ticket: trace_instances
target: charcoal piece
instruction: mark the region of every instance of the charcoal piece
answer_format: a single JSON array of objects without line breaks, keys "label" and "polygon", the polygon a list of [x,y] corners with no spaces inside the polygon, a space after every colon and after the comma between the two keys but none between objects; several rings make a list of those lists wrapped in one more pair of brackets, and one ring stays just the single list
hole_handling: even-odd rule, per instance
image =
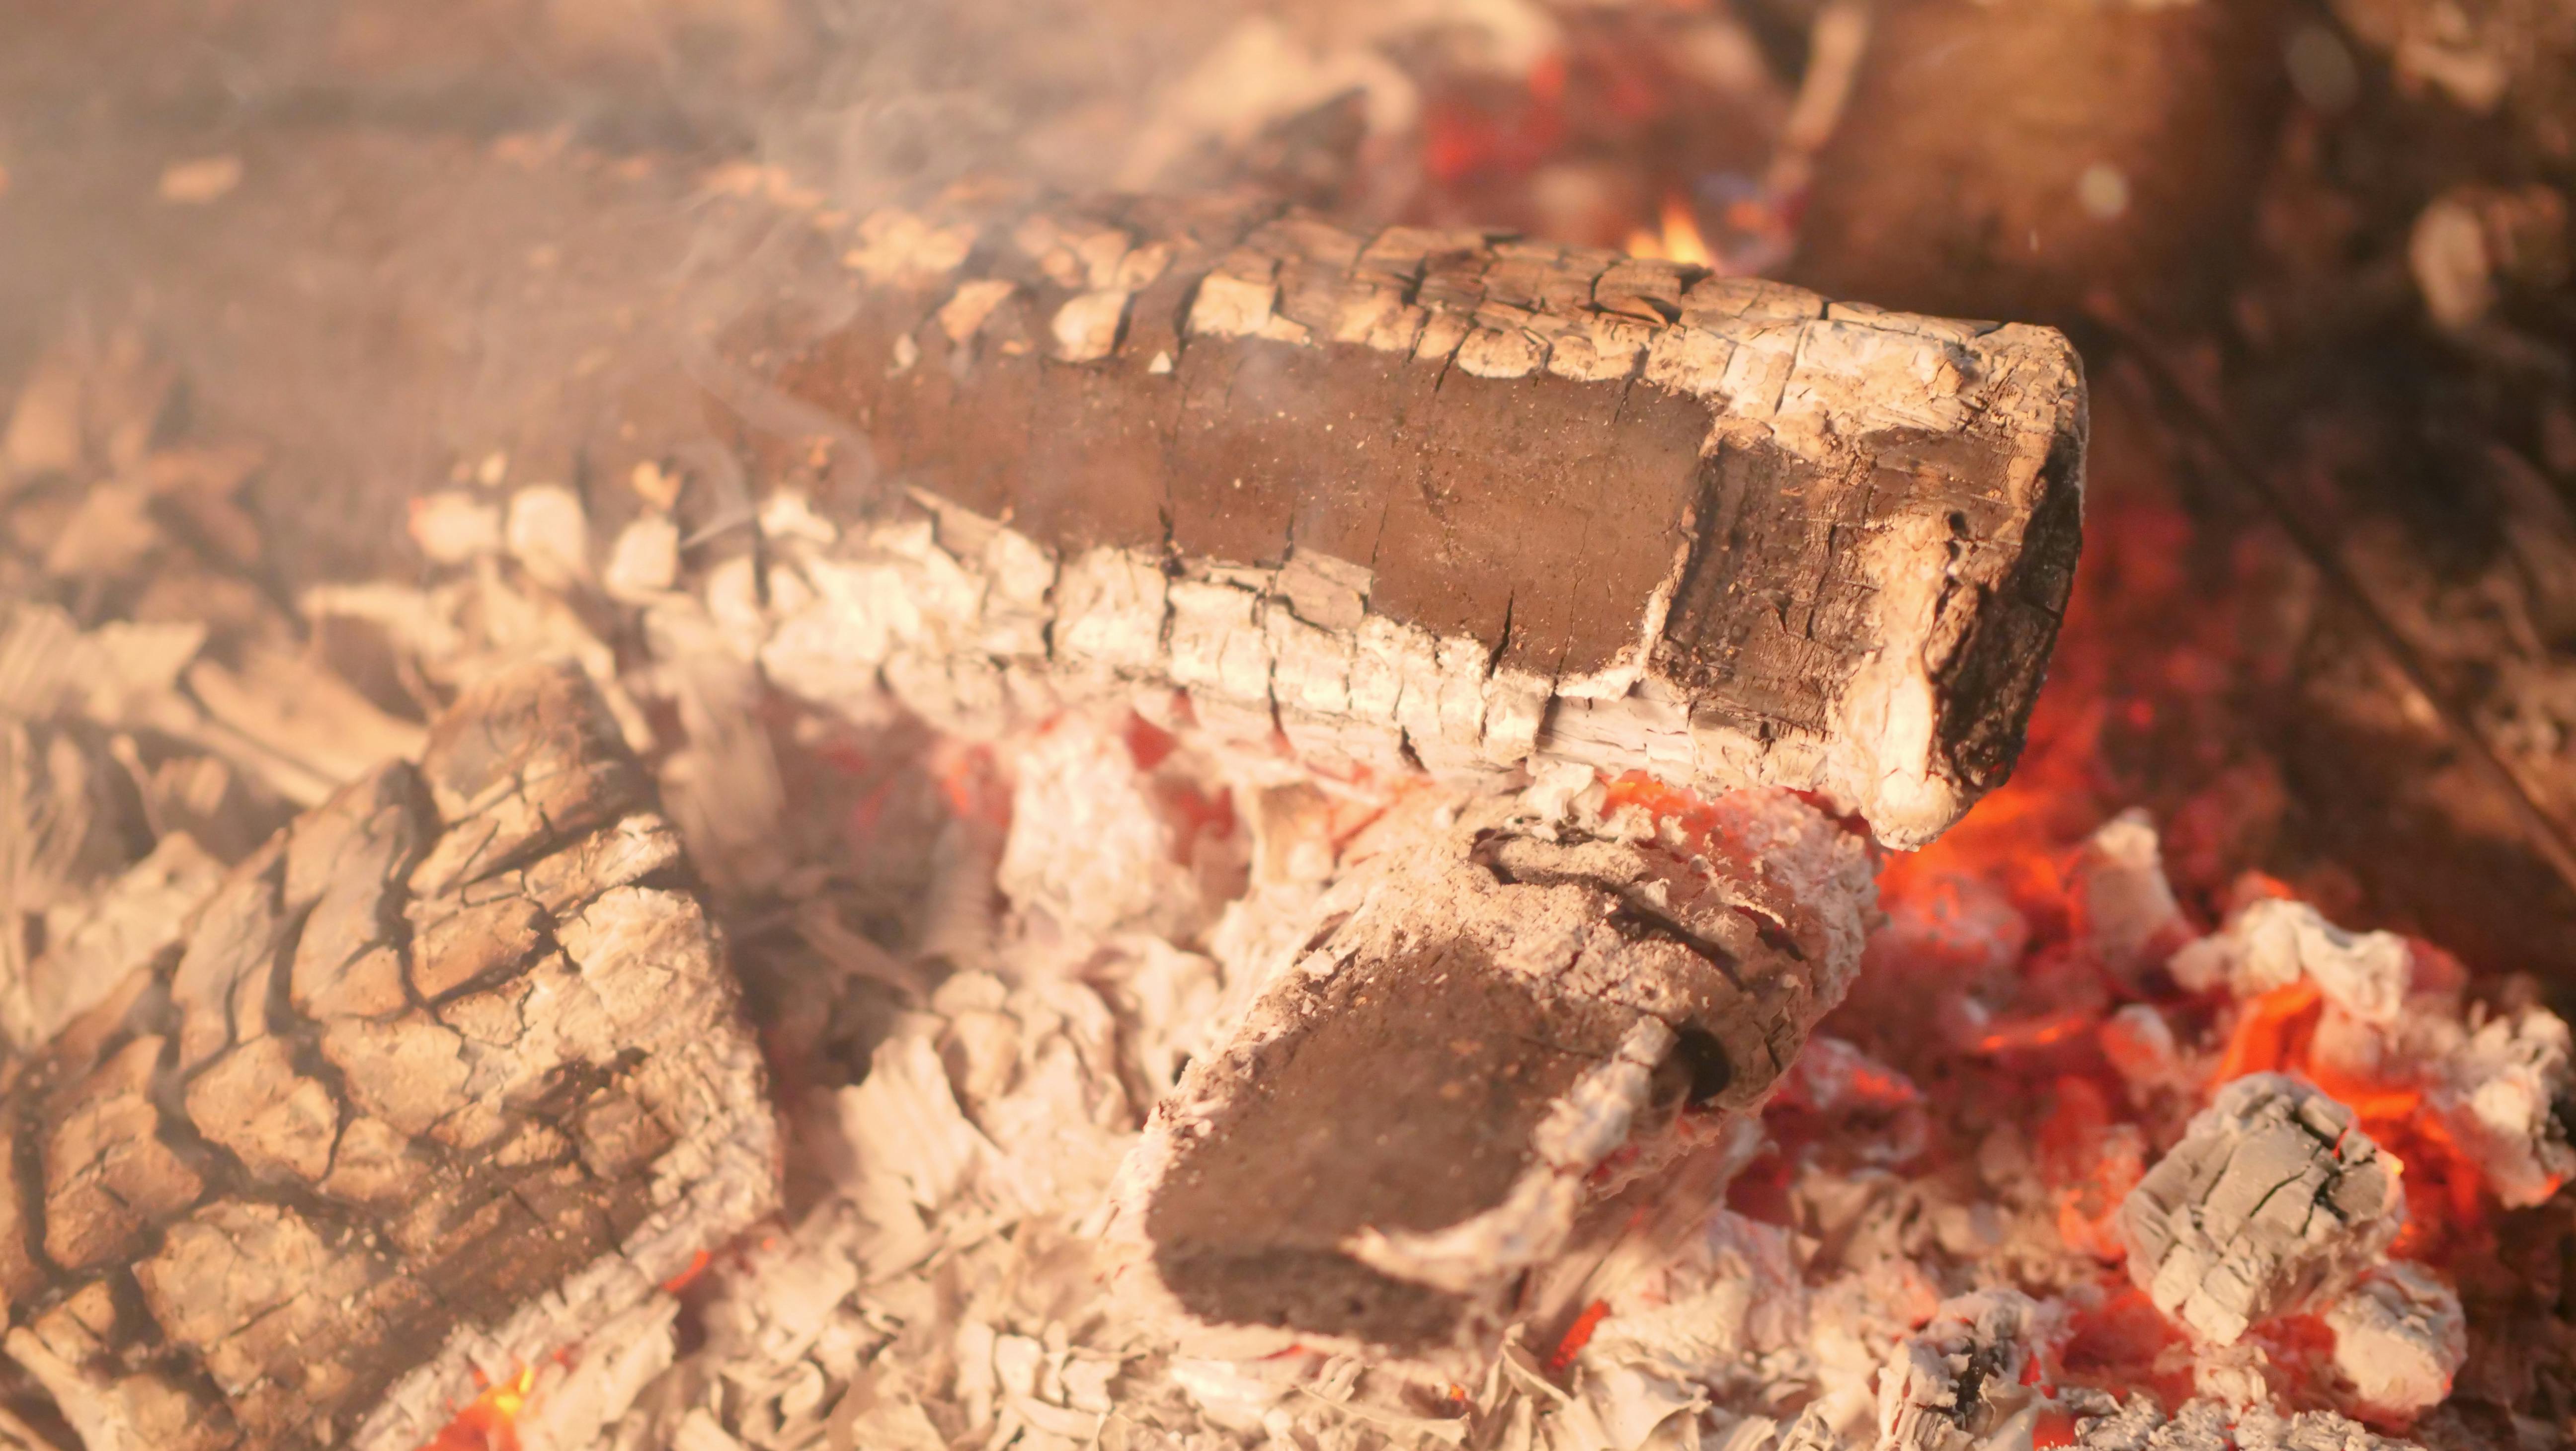
[{"label": "charcoal piece", "polygon": [[1786,792],[1748,792],[1720,802],[1722,844],[1594,837],[1512,816],[1507,797],[1470,803],[1455,824],[1416,823],[1411,838],[1336,885],[1317,909],[1319,925],[1223,1050],[1194,1062],[1125,1167],[1119,1199],[1149,1303],[1187,1327],[1244,1345],[1348,1343],[1433,1361],[1489,1350],[1525,1276],[1565,1249],[1589,1208],[1717,1143],[1762,1103],[1815,1020],[1839,1000],[1854,970],[1873,891],[1861,841]]},{"label": "charcoal piece", "polygon": [[1878,1451],[1965,1451],[2013,1438],[1996,1434],[2040,1405],[2038,1341],[2048,1332],[2042,1307],[2018,1291],[1993,1289],[1943,1301],[1925,1327],[1900,1342],[1878,1381]]},{"label": "charcoal piece", "polygon": [[2442,1059],[2428,1101],[2450,1137],[2477,1165],[2484,1184],[2509,1208],[2528,1208],[2549,1201],[2576,1171],[2576,1146],[2570,1142],[2571,1105],[2576,1105],[2576,1051],[2567,1022],[2544,1008],[2528,1007],[2496,1015],[2476,1024]]},{"label": "charcoal piece", "polygon": [[734,1235],[774,1203],[774,1130],[755,1049],[737,1017],[732,980],[639,770],[577,670],[532,664],[470,689],[433,733],[423,766],[391,763],[308,812],[229,875],[176,931],[175,962],[143,967],[21,1064],[0,1100],[0,1129],[23,1172],[6,1185],[0,1264],[9,1356],[42,1387],[91,1451],[253,1451],[320,1446],[415,1451],[478,1392],[478,1377],[543,1363]]},{"label": "charcoal piece", "polygon": [[[811,610],[763,657],[773,679],[827,702],[880,675],[902,695],[998,700],[1002,669],[1169,684],[1312,750],[1466,776],[1549,757],[1659,772],[1715,791],[1763,783],[1823,792],[1893,845],[1919,846],[2009,773],[2067,594],[2079,539],[2084,393],[2076,357],[2054,331],[1901,315],[1667,262],[1416,227],[1360,233],[1271,208],[1128,198],[1086,207],[1020,202],[879,213],[862,223],[850,320],[817,338],[781,318],[734,338],[744,429],[794,428],[792,470],[830,433],[870,481],[820,500],[858,538],[813,570]],[[902,586],[882,562],[909,551],[928,574]],[[938,559],[902,529],[936,516]]]},{"label": "charcoal piece", "polygon": [[2397,1168],[2354,1123],[2352,1111],[2308,1084],[2281,1074],[2256,1074],[2231,1082],[2191,1123],[2184,1138],[2133,1189],[2120,1211],[2131,1277],[2164,1312],[2207,1343],[2233,1345],[2255,1321],[2307,1308],[2347,1283],[2391,1244],[2406,1217]]},{"label": "charcoal piece", "polygon": [[2380,1422],[2411,1420],[2447,1398],[2467,1352],[2467,1320],[2458,1294],[2426,1266],[2396,1260],[2366,1274],[2322,1310],[2321,1317],[2334,1336],[2333,1365],[2356,1411]]}]

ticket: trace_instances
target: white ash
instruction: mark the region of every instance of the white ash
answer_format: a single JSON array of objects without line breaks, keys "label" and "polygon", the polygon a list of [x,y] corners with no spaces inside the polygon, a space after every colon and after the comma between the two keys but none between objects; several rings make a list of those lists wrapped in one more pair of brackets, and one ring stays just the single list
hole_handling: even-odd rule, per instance
[{"label": "white ash", "polygon": [[2429,1101],[2452,1138],[2473,1159],[2501,1202],[2510,1207],[2529,1207],[2547,1201],[2576,1169],[2576,1148],[2570,1147],[2566,1105],[2575,1089],[2569,1025],[2545,1009],[2528,1007],[2475,1021],[2439,1063]]},{"label": "white ash", "polygon": [[[2405,938],[2390,932],[2353,933],[2336,927],[2308,904],[2266,898],[2235,912],[2222,931],[2182,948],[2169,960],[2174,977],[2187,988],[2248,998],[2304,980],[2314,983],[2325,1006],[2312,1035],[2310,1052],[2319,1063],[2363,1081],[2422,1091],[2449,1138],[2477,1165],[2485,1183],[2506,1207],[2528,1207],[2547,1201],[2576,1169],[2566,1105],[2576,1093],[2576,1057],[2568,1024],[2546,1008],[2525,1005],[2499,1012],[2480,1004],[2462,1005],[2457,987],[2419,979],[2417,951]],[[2166,1064],[2143,1020],[2131,1023],[2144,1036],[2106,1035],[2105,1041],[2122,1073],[2160,1079]]]},{"label": "white ash", "polygon": [[2080,942],[2108,971],[2134,986],[2142,969],[2156,964],[2190,938],[2191,930],[2165,876],[2157,832],[2144,810],[2131,809],[2102,826],[2086,844],[2075,867]]},{"label": "white ash", "polygon": [[2213,1398],[2194,1398],[2167,1416],[2144,1394],[2135,1394],[2112,1413],[2078,1422],[2076,1444],[2083,1451],[2419,1451],[2412,1442],[2382,1435],[2336,1412],[2319,1410],[2285,1416],[2265,1405],[2238,1406]]},{"label": "white ash", "polygon": [[2121,1211],[2130,1275],[2160,1308],[2209,1344],[2232,1345],[2257,1320],[2306,1307],[2351,1280],[2392,1242],[2405,1217],[2398,1170],[2354,1124],[2351,1111],[2305,1083],[2279,1074],[2257,1074],[2231,1082],[2131,1192]]},{"label": "white ash", "polygon": [[1012,801],[1013,821],[1024,824],[1010,835],[999,864],[999,888],[1019,910],[1077,935],[1097,937],[1128,928],[1186,940],[1206,918],[1201,876],[1181,854],[1175,825],[1152,798],[1153,784],[1125,746],[1091,715],[1065,715],[1033,735],[1014,755],[1017,778]]},{"label": "white ash", "polygon": [[[746,681],[785,685],[846,719],[879,724],[906,705],[1032,769],[1011,830],[977,847],[962,829],[942,834],[958,938],[981,941],[971,969],[907,999],[862,1083],[796,1106],[799,1158],[831,1166],[833,1183],[790,1225],[719,1260],[706,1279],[706,1343],[678,1355],[669,1297],[656,1297],[582,1341],[568,1365],[543,1360],[520,1432],[528,1451],[803,1451],[806,1447],[1101,1446],[1497,1447],[1573,1451],[1714,1445],[1733,1451],[1820,1451],[1868,1443],[1881,1372],[1961,1276],[2065,1253],[2050,1236],[1919,1183],[1901,1127],[1869,1143],[1867,1175],[1807,1175],[1801,1203],[1841,1206],[1793,1231],[1722,1212],[1626,1241],[1581,1285],[1606,1311],[1563,1373],[1529,1327],[1456,1392],[1359,1359],[1306,1353],[1257,1364],[1185,1358],[1098,1276],[1108,1178],[1152,1102],[1246,1004],[1347,865],[1336,802],[1367,810],[1369,793],[1254,755],[1173,766],[1233,795],[1252,851],[1250,890],[1220,885],[1175,921],[1139,892],[1090,917],[1088,839],[1049,810],[1045,781],[1117,769],[1114,717],[1130,706],[1171,727],[1161,672],[1180,628],[1213,705],[1231,680],[1265,744],[1272,712],[1309,760],[1384,761],[1411,746],[1436,768],[1469,777],[1527,757],[1556,783],[1551,815],[1581,813],[1599,761],[1640,750],[1696,768],[1713,746],[1672,704],[1635,695],[1608,702],[1493,678],[1479,653],[1403,638],[1367,613],[1368,571],[1308,554],[1274,572],[1190,581],[1187,621],[1153,561],[1106,556],[1055,562],[1010,529],[954,513],[845,538],[781,493],[758,510],[768,578],[744,557],[713,571],[670,522],[672,479],[657,474],[658,504],[612,541],[544,515],[551,500],[470,493],[455,566],[424,586],[336,585],[306,599],[307,620],[380,632],[442,692],[531,654],[578,659],[610,693],[635,744],[651,743],[634,702],[700,694],[682,746],[722,758],[748,748]],[[172,700],[205,719],[182,676],[204,636],[151,625],[80,633],[61,621],[88,668],[39,670],[50,710],[124,721]],[[2198,1447],[2205,1426],[2250,1448],[2384,1445],[2346,1422],[2209,1408],[2118,1443],[2089,1425],[2084,1445]],[[299,741],[275,745],[207,732],[207,758],[310,791],[325,777]],[[1119,795],[1119,860],[1146,863],[1171,824],[1140,779]],[[622,602],[653,658],[620,663],[598,627]],[[1065,729],[1089,751],[1050,766],[1036,728],[1085,703]],[[936,262],[953,237],[877,238],[879,258]],[[749,874],[809,908],[812,862]],[[1371,697],[1363,645],[1417,673]],[[926,985],[938,972],[868,945],[885,979]],[[725,767],[692,783],[721,811]],[[751,832],[698,820],[692,836]],[[1331,715],[1337,681],[1357,704]],[[995,867],[1016,848],[1009,891]]]},{"label": "white ash", "polygon": [[1906,1341],[1879,1381],[1878,1451],[1960,1451],[2029,1436],[2031,1424],[2049,1400],[2033,1388],[2040,1377],[2035,1358],[2042,1347],[2060,1334],[2042,1305],[2015,1291],[1997,1289],[1945,1301],[1929,1325]]},{"label": "white ash", "polygon": [[126,979],[128,974],[180,941],[189,912],[219,884],[225,868],[183,831],[163,835],[149,854],[76,908],[48,914],[46,951],[0,988],[0,1029],[14,1045],[32,1045],[49,1041],[68,1021],[89,1009]]},{"label": "white ash", "polygon": [[2390,932],[2353,933],[2335,926],[2307,903],[2266,898],[2234,912],[2221,932],[2186,946],[2171,959],[2171,973],[2185,988],[2204,992],[2222,989],[2242,999],[2309,978],[2328,1002],[2362,1022],[2383,1027],[2398,1022],[2412,979],[2411,953],[2405,938]]},{"label": "white ash", "polygon": [[2399,1260],[2369,1271],[2320,1313],[2335,1336],[2333,1367],[2351,1395],[2352,1408],[2381,1420],[2409,1420],[2446,1399],[2467,1352],[2466,1321],[2458,1295],[2427,1268]]}]

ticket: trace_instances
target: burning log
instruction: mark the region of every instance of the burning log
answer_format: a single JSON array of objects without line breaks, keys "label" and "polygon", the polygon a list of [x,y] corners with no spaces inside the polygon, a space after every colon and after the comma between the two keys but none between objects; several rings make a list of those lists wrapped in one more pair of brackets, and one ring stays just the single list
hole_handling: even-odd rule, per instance
[{"label": "burning log", "polygon": [[2351,1110],[2297,1079],[2266,1072],[2229,1083],[2190,1125],[2185,1137],[2139,1181],[2121,1210],[2131,1277],[2159,1308],[2211,1344],[2233,1345],[2256,1320],[2302,1308],[2352,1280],[2391,1244],[2405,1217],[2397,1169],[2354,1124]]},{"label": "burning log", "polygon": [[[833,494],[827,512],[870,524],[869,549],[811,570],[815,600],[763,657],[774,679],[828,700],[877,677],[938,707],[1011,698],[1032,678],[1162,682],[1186,688],[1203,719],[1229,714],[1321,756],[1463,776],[1555,759],[1655,774],[1711,790],[1774,784],[1822,793],[1894,846],[1926,842],[2009,772],[2069,587],[2079,535],[2084,402],[2075,355],[2053,331],[1905,316],[1665,261],[1408,227],[1367,235],[1254,206],[1138,199],[1049,210],[965,200],[929,216],[887,210],[862,224],[854,316],[827,337],[743,345],[748,371],[710,370],[745,425],[855,452],[886,486]],[[941,590],[893,593],[869,560],[902,556]]]},{"label": "burning log", "polygon": [[1425,1356],[1487,1342],[1518,1304],[1519,1285],[1573,1242],[1585,1213],[1697,1151],[1714,1150],[1761,1102],[1855,972],[1872,889],[1862,844],[1786,792],[1731,796],[1714,808],[1710,838],[1552,826],[1511,797],[1484,797],[1342,880],[1316,907],[1317,925],[1222,1053],[1199,1060],[1155,1112],[1120,1193],[1130,1225],[1149,1243],[1151,1296],[1204,1326],[1232,1327],[1236,1343],[1343,1341]]},{"label": "burning log", "polygon": [[538,664],[471,689],[432,731],[421,765],[389,764],[299,818],[223,880],[159,960],[144,965],[9,1073],[0,1121],[17,1157],[0,1256],[10,1356],[47,1390],[92,1451],[340,1446],[412,1451],[489,1379],[511,1377],[652,1292],[771,1204],[773,1125],[719,946],[684,883],[676,835],[654,811],[648,781],[579,671]]}]

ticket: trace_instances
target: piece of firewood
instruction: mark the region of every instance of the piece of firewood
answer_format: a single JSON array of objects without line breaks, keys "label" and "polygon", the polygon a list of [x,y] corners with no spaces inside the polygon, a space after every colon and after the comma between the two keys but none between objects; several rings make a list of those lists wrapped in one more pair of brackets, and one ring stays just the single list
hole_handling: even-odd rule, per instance
[{"label": "piece of firewood", "polygon": [[[1335,755],[1459,774],[1562,758],[1707,786],[1783,785],[1822,793],[1896,846],[1926,842],[2008,773],[2059,622],[2079,541],[2084,395],[2076,357],[2054,331],[1903,316],[1663,261],[1410,227],[1364,235],[1254,204],[1149,199],[1038,205],[971,201],[869,217],[848,260],[859,279],[844,320],[825,333],[781,317],[706,370],[742,428],[794,445],[789,470],[836,445],[826,513],[877,528],[818,580],[802,643],[765,662],[792,687],[828,696],[853,675],[1016,671],[1169,683]],[[904,523],[908,497],[939,516],[938,589],[881,590],[864,572]]]},{"label": "piece of firewood", "polygon": [[1338,1342],[1431,1361],[1472,1363],[1511,1319],[1549,1316],[1540,1285],[1573,1247],[1618,1232],[1687,1159],[1716,1167],[1854,975],[1875,896],[1865,844],[1790,792],[1750,790],[1715,803],[1700,832],[1555,824],[1509,797],[1475,799],[1396,827],[1399,842],[1338,883],[1314,909],[1316,923],[1220,1052],[1197,1060],[1153,1114],[1117,1191],[1138,1300],[1229,1355]]},{"label": "piece of firewood", "polygon": [[2064,323],[2105,297],[2136,319],[2187,325],[2217,316],[2230,295],[2287,90],[2278,4],[2263,0],[2217,5],[2098,4],[2090,0],[1896,0],[1874,7],[1870,37],[1839,125],[1819,155],[1790,273],[1803,284],[1877,298],[1887,305]]},{"label": "piece of firewood", "polygon": [[18,1167],[0,1198],[8,1354],[49,1392],[91,1451],[219,1451],[328,1446],[413,1451],[478,1390],[567,1346],[763,1214],[773,1201],[774,1123],[720,947],[687,885],[677,837],[588,681],[574,668],[532,664],[472,688],[432,731],[420,766],[387,764],[298,819],[223,880],[168,951],[7,1071],[0,1125]]}]

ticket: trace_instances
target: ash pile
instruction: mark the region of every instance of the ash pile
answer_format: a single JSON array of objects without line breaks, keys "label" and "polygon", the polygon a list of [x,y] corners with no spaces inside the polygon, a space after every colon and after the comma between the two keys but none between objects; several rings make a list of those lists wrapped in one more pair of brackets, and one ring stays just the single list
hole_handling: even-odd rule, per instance
[{"label": "ash pile", "polygon": [[[79,1058],[90,1113],[178,1114],[171,1167],[127,1151],[83,1161],[118,1204],[142,1184],[143,1320],[87,1291],[116,1261],[54,1240],[12,1295],[13,1437],[30,1448],[120,1445],[185,1421],[216,1445],[469,1445],[505,1433],[525,1448],[1082,1446],[1881,1447],[2470,1445],[2444,1398],[2517,1328],[2471,1324],[2463,1277],[2496,1273],[2500,1218],[2552,1199],[2569,1168],[2567,1027],[2535,1003],[2481,995],[2429,944],[2346,931],[2255,882],[2214,932],[2185,919],[2143,819],[2107,824],[2066,873],[2057,927],[1980,871],[1874,886],[1875,849],[1805,797],[1771,788],[1698,795],[1540,751],[1490,775],[1431,776],[1299,753],[1250,712],[1207,709],[1167,679],[1001,671],[1025,537],[949,507],[886,524],[831,520],[791,485],[746,498],[724,479],[640,467],[598,525],[579,494],[481,458],[411,512],[429,579],[261,595],[255,533],[228,559],[190,521],[225,487],[71,491],[64,481],[153,479],[203,455],[147,411],[128,431],[72,428],[69,461],[24,467],[17,503],[59,530],[36,566],[62,606],[13,606],[9,668],[20,921],[11,1033],[47,1063]],[[163,1330],[186,1254],[293,1187],[311,1084],[357,1097],[321,1111],[323,1197],[380,1121],[423,1135],[394,1165],[511,1141],[519,1203],[556,1164],[596,1177],[604,1149],[532,1138],[565,1082],[604,1097],[574,1119],[606,1136],[643,1065],[729,1041],[756,1032],[785,1134],[783,1199],[727,1165],[758,1133],[721,1117],[645,1140],[651,1203],[699,1206],[678,1231],[643,1235],[617,1195],[571,1201],[606,1249],[532,1316],[488,1265],[453,1302],[510,1333],[459,1333],[437,1373],[396,1387],[384,1354],[416,1326],[381,1290],[352,1330],[252,1288]],[[381,758],[425,760],[433,837],[489,802],[447,762],[509,715],[511,689],[571,703],[576,793],[547,804],[525,848],[406,847],[407,891],[527,926],[526,944],[424,979],[441,905],[404,905],[389,998],[373,1003],[365,941],[334,960],[349,1013],[482,1032],[461,1078],[373,1077],[299,978],[207,1000],[214,1068],[192,1056],[190,997],[244,882],[299,911],[295,844],[384,793]],[[577,1074],[519,1064],[464,1006],[499,993],[533,1027],[552,972],[593,970],[583,906],[642,894],[707,920],[743,991],[608,1019]],[[264,1230],[336,1288],[463,1270],[489,1230],[458,1204],[400,1222],[381,1261],[321,1211]],[[104,419],[134,353],[63,360],[74,417]],[[233,605],[214,627],[166,623],[171,580]],[[738,1109],[762,1092],[720,1051],[732,1084],[694,1100]],[[289,1375],[328,1341],[365,1374]],[[10,437],[45,437],[42,395],[21,398]]]}]

